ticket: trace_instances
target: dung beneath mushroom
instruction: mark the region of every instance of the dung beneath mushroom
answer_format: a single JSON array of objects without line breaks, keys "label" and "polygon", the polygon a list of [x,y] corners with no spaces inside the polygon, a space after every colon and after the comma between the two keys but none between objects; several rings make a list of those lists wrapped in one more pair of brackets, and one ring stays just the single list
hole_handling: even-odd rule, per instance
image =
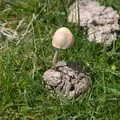
[{"label": "dung beneath mushroom", "polygon": [[57,63],[56,63],[54,67],[51,68],[46,71],[45,72],[43,76],[45,87],[49,90],[55,91],[56,93],[61,94],[66,97],[71,98],[75,98],[81,95],[87,91],[91,85],[91,82],[90,77],[89,77],[83,72],[82,68],[79,67],[78,64],[72,63],[66,63],[65,61],[61,61]]},{"label": "dung beneath mushroom", "polygon": [[63,28],[59,28],[55,33],[53,37],[52,44],[54,48],[55,46],[56,51],[55,54],[53,58],[53,66],[49,69],[45,71],[43,75],[43,79],[45,84],[45,87],[49,90],[55,91],[56,93],[61,94],[66,97],[71,98],[75,98],[81,95],[87,91],[91,84],[91,82],[90,77],[89,77],[83,72],[82,68],[80,68],[78,64],[65,62],[66,61],[57,61],[58,56],[58,52],[60,49],[64,49],[68,48],[73,45],[74,41],[73,36],[71,32],[68,28],[62,27]]}]

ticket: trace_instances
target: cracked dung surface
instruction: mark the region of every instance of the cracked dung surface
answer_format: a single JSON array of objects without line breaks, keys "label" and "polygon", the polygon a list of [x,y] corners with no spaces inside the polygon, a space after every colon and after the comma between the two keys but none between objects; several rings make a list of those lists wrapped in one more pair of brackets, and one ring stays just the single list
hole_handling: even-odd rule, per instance
[{"label": "cracked dung surface", "polygon": [[59,93],[70,98],[77,97],[84,93],[89,88],[91,84],[91,81],[89,77],[83,73],[82,69],[79,66],[78,68],[78,64],[72,63],[67,63],[63,61],[61,61],[57,63],[54,67],[49,69],[46,71],[45,72],[43,76],[44,82],[47,89],[52,90],[59,94]]},{"label": "cracked dung surface", "polygon": [[[102,43],[106,45],[111,45],[113,41],[115,41],[117,38],[117,32],[115,32],[120,30],[119,22],[119,15],[116,10],[115,10],[111,7],[107,7],[99,4],[99,3],[95,1],[85,0],[79,1],[81,0],[77,0],[72,4],[69,9],[68,22],[75,23],[77,23],[82,27],[88,29],[87,33],[87,37],[89,41],[95,41],[97,43]],[[81,23],[78,23],[79,21]]]}]

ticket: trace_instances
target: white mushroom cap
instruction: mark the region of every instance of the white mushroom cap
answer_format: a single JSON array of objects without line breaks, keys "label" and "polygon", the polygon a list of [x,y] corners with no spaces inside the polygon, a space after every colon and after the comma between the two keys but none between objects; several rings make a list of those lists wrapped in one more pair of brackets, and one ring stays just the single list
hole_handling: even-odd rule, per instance
[{"label": "white mushroom cap", "polygon": [[54,34],[52,42],[53,47],[61,49],[65,49],[70,47],[74,42],[73,36],[71,32],[68,28],[64,27],[60,28],[54,33]]}]

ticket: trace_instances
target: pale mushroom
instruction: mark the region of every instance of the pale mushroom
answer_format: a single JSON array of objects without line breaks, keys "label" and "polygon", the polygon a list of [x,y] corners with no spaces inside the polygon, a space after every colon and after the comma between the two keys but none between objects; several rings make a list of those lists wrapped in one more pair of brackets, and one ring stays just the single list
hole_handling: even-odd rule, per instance
[{"label": "pale mushroom", "polygon": [[58,54],[59,49],[64,49],[68,48],[72,46],[74,42],[73,36],[71,32],[68,28],[64,27],[63,27],[61,28],[60,28],[54,33],[52,43],[53,47],[57,49],[56,50],[53,60],[53,64],[55,64],[57,60]]}]

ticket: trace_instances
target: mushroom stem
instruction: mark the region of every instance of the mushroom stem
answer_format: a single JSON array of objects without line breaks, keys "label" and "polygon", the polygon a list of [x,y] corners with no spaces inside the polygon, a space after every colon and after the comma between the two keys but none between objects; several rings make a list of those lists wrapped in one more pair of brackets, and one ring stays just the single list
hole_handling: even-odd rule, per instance
[{"label": "mushroom stem", "polygon": [[55,52],[52,63],[53,63],[53,66],[57,61],[58,55],[59,51],[60,50],[56,49]]}]

